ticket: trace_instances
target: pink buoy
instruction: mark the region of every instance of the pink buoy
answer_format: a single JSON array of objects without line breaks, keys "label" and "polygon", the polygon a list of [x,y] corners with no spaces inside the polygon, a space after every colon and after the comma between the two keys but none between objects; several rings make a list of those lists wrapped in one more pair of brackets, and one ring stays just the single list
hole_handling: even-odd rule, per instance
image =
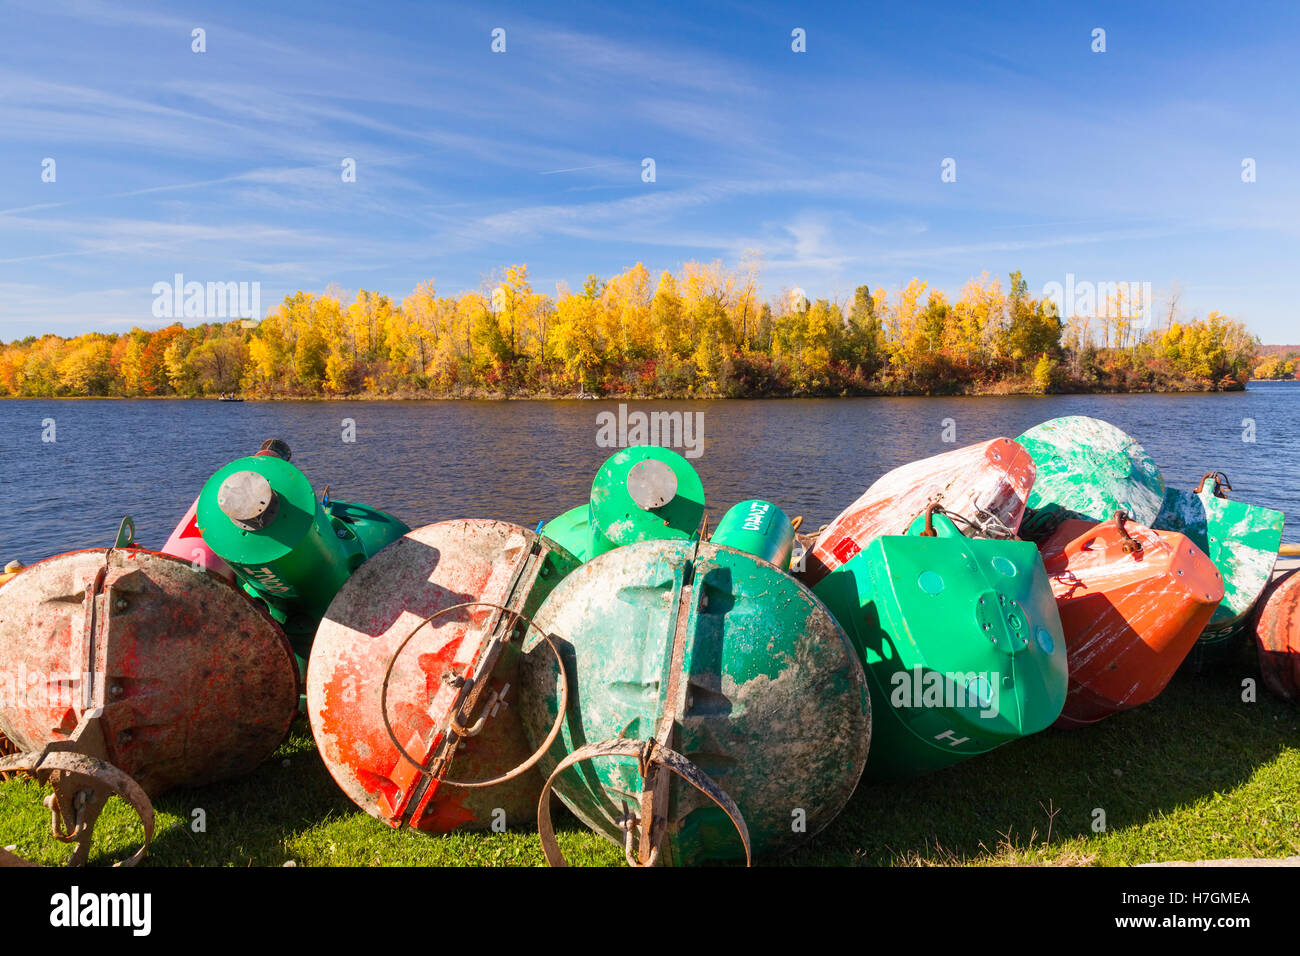
[{"label": "pink buoy", "polygon": [[196,515],[198,502],[196,498],[161,549],[161,553],[177,557],[190,562],[231,583],[235,583],[236,577],[231,567],[205,544],[196,523]]}]

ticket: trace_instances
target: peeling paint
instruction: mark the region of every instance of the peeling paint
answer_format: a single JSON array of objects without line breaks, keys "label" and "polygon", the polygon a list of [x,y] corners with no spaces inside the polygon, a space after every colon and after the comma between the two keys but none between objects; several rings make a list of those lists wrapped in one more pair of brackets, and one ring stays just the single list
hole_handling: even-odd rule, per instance
[{"label": "peeling paint", "polygon": [[801,580],[812,586],[866,548],[874,538],[883,535],[902,535],[930,501],[938,501],[946,510],[981,525],[989,525],[989,515],[1013,534],[1019,527],[1035,477],[1035,463],[1020,445],[1002,437],[903,465],[883,475],[824,529],[809,554]]},{"label": "peeling paint", "polygon": [[1025,517],[1025,528],[1030,534],[1050,533],[1058,522],[1076,517],[1097,522],[1109,520],[1117,509],[1125,511],[1135,522],[1150,527],[1161,509],[1165,494],[1164,481],[1154,461],[1134,439],[1108,422],[1084,416],[1068,416],[1050,420],[1028,430],[1017,439],[1036,463],[1037,475],[1027,503],[1032,514]]},{"label": "peeling paint", "polygon": [[1217,496],[1208,485],[1200,494],[1171,488],[1167,491],[1162,508],[1154,527],[1180,532],[1186,535],[1213,560],[1223,578],[1224,596],[1202,638],[1208,644],[1232,638],[1247,627],[1251,613],[1268,583],[1274,567],[1283,532],[1284,517],[1281,512]]},{"label": "peeling paint", "polygon": [[[485,652],[497,610],[484,606],[459,609],[420,628],[424,619],[461,603],[514,601],[526,617],[578,561],[548,542],[542,559],[528,563],[538,537],[522,527],[496,520],[447,521],[416,529],[362,565],[336,596],[316,636],[308,671],[308,712],[319,751],[334,780],[360,808],[394,827],[408,826],[433,833],[491,826],[494,809],[504,809],[507,822],[514,826],[532,819],[542,782],[534,770],[487,790],[441,786],[401,756],[385,729],[382,703],[384,674],[392,660],[388,694],[388,719],[403,748],[415,758],[428,761],[447,733],[464,685]],[[519,720],[519,649],[507,646],[490,675],[494,688],[507,688],[503,705],[478,734],[460,743],[446,776],[461,780],[493,778],[524,762],[532,754]],[[526,565],[535,577],[517,579]],[[407,636],[410,642],[393,658]]]},{"label": "peeling paint", "polygon": [[[561,736],[543,762],[546,773],[581,746],[620,736],[640,740],[656,736],[663,713],[676,709],[670,744],[729,794],[742,811],[757,857],[783,852],[817,832],[837,814],[857,785],[870,743],[870,702],[863,671],[844,633],[818,599],[790,576],[744,552],[712,544],[663,541],[629,545],[596,558],[570,575],[544,603],[534,623],[559,639],[575,687]],[[555,786],[563,802],[589,827],[621,845],[623,802],[635,813],[641,801],[641,780],[634,758],[611,758],[566,769]],[[737,857],[742,849],[730,821],[701,795],[675,781],[670,786],[670,814],[661,862],[679,864]],[[538,744],[558,713],[556,665],[545,648],[533,646],[524,662],[524,721],[532,741]],[[680,599],[689,601],[681,670],[674,679],[672,657]],[[684,696],[676,707],[668,698],[675,684]],[[792,826],[795,810],[803,813],[801,830]],[[688,589],[683,583],[688,565],[695,575]]]},{"label": "peeling paint", "polygon": [[15,699],[0,693],[0,729],[20,751],[39,751],[49,744],[67,740],[85,713],[100,706],[108,761],[135,780],[152,797],[178,785],[199,785],[248,773],[271,754],[283,738],[296,711],[299,691],[298,669],[288,643],[277,625],[233,585],[204,571],[195,571],[188,561],[141,549],[71,551],[32,565],[0,589],[0,675],[27,674],[41,678]]},{"label": "peeling paint", "polygon": [[1223,583],[1211,560],[1186,536],[1170,531],[1158,531],[1125,521],[1125,531],[1142,546],[1139,551],[1125,552],[1125,540],[1113,522],[1095,523],[1076,519],[1065,521],[1042,546],[1042,554],[1059,610],[1069,656],[1069,693],[1057,727],[1080,727],[1147,702],[1159,694],[1193,647],[1223,597]]}]

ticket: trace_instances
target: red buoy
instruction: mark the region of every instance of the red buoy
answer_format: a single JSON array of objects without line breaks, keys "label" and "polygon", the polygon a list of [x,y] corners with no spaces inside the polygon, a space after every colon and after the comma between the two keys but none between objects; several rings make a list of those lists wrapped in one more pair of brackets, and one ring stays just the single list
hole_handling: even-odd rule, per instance
[{"label": "red buoy", "polygon": [[1265,592],[1255,634],[1261,672],[1265,686],[1273,693],[1285,700],[1300,703],[1300,568],[1283,573],[1275,579]]},{"label": "red buoy", "polygon": [[1034,461],[1020,445],[1006,438],[997,438],[903,465],[883,475],[821,532],[808,556],[802,580],[810,587],[861,551],[878,535],[904,535],[912,522],[933,501],[968,529],[987,537],[1009,537],[1017,533],[1036,472]]},{"label": "red buoy", "polygon": [[277,625],[233,585],[176,557],[132,547],[66,552],[31,566],[0,588],[0,730],[19,752],[0,761],[0,770],[25,770],[54,785],[55,828],[79,843],[72,862],[85,862],[95,817],[110,794],[118,793],[134,805],[146,824],[146,843],[153,821],[148,799],[176,785],[200,785],[250,771],[271,754],[285,736],[297,707],[300,679],[291,648]]},{"label": "red buoy", "polygon": [[510,523],[487,520],[446,521],[411,531],[363,564],[336,595],[316,635],[308,667],[307,708],[319,752],[335,781],[358,806],[394,828],[409,827],[432,833],[532,822],[543,781],[532,767],[542,755],[529,745],[518,711],[520,647],[529,626],[527,621],[553,587],[579,563],[576,558],[550,540]]}]

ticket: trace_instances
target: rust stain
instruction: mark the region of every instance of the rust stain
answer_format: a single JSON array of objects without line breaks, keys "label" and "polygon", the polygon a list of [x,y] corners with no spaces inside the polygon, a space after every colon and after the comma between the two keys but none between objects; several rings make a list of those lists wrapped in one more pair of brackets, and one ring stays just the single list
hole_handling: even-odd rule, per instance
[{"label": "rust stain", "polygon": [[101,705],[109,759],[153,796],[179,784],[196,785],[245,773],[268,756],[288,732],[299,691],[297,669],[289,644],[275,623],[234,586],[180,559],[141,549],[71,551],[37,563],[0,590],[0,674],[21,675],[25,685],[22,699],[0,709],[0,730],[22,751],[39,751],[51,742],[67,740],[88,708]]},{"label": "rust stain", "polygon": [[1257,650],[1263,681],[1270,691],[1282,699],[1300,703],[1300,571],[1290,571],[1276,578],[1265,593],[1255,632]]},{"label": "rust stain", "polygon": [[[0,732],[0,759],[18,753],[18,750],[4,734]],[[19,776],[19,772],[6,772],[0,771],[0,781]]]}]

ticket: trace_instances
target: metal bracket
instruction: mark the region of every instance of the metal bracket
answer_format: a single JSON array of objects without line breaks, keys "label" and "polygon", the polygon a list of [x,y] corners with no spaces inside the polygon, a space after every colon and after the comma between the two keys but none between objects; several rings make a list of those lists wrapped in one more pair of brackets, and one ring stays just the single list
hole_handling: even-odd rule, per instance
[{"label": "metal bracket", "polygon": [[[69,739],[50,743],[39,754],[29,753],[0,759],[0,767],[26,771],[40,783],[50,785],[54,791],[43,802],[51,813],[51,834],[57,841],[77,844],[67,866],[84,866],[89,856],[95,824],[109,797],[121,795],[136,811],[145,827],[144,843],[131,858],[116,865],[133,866],[142,858],[153,835],[154,812],[147,795],[129,776],[108,762],[101,721],[103,710],[97,707],[86,711]],[[0,866],[32,865],[11,853],[0,851]]]},{"label": "metal bracket", "polygon": [[122,517],[115,539],[113,548],[135,547],[135,528],[133,520],[129,515]]}]

